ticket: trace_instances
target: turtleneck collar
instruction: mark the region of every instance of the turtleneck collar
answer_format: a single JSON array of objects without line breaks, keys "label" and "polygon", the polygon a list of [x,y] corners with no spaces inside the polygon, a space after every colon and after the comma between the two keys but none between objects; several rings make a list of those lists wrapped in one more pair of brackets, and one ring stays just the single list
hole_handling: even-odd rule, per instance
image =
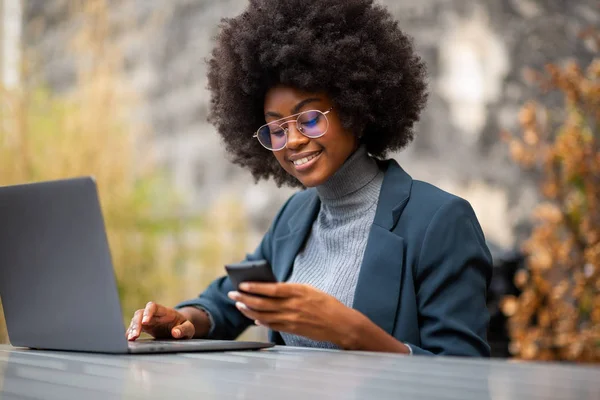
[{"label": "turtleneck collar", "polygon": [[[376,201],[378,197],[383,174],[380,170],[376,161],[369,156],[364,146],[360,146],[330,178],[324,183],[316,187],[317,192],[322,204],[329,207],[359,205],[352,201],[352,198],[366,205],[372,200]],[[380,179],[374,179],[379,176]]]}]

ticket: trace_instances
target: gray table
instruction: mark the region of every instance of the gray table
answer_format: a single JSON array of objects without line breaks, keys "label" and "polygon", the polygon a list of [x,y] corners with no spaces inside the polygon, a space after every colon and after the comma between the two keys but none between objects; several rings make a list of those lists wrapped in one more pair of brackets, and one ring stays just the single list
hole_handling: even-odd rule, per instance
[{"label": "gray table", "polygon": [[115,398],[172,399],[320,399],[452,399],[460,400],[477,399],[577,399],[600,400],[600,368],[558,364],[548,364],[433,357],[413,357],[396,355],[278,347],[269,350],[242,352],[123,356],[22,350],[0,345],[0,399],[81,399],[85,400]]}]

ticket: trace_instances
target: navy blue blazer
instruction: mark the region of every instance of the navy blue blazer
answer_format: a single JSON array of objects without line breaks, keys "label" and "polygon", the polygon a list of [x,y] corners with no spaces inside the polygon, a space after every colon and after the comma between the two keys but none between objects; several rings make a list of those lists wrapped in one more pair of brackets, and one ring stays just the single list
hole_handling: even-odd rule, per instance
[{"label": "navy blue blazer", "polygon": [[[489,317],[486,305],[486,293],[492,274],[491,256],[475,214],[468,202],[426,183],[412,179],[393,159],[379,163],[385,174],[373,224],[370,231],[356,289],[353,307],[398,340],[410,345],[414,354],[429,354],[489,357],[490,349],[486,339]],[[278,280],[283,281],[289,278],[295,258],[305,242],[320,208],[320,202],[315,189],[307,189],[293,195],[280,210],[255,252],[246,256],[248,260],[267,259],[271,265]],[[226,294],[234,288],[226,276],[216,280],[197,298],[181,303],[176,307],[195,306],[203,308],[211,314],[215,324],[209,338],[234,339],[253,322],[240,313]],[[270,331],[270,341],[283,345],[279,332]]]}]

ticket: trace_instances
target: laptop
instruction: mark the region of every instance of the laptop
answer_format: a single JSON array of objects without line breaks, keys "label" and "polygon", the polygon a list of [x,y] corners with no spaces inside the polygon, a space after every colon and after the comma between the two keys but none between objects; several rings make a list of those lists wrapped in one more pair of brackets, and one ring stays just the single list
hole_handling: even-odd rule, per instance
[{"label": "laptop", "polygon": [[78,178],[0,187],[0,294],[10,341],[13,346],[40,349],[125,354],[130,353],[162,353],[237,350],[253,350],[272,347],[271,343],[226,340],[145,340],[133,342],[127,341],[114,272],[95,180],[91,177]]}]

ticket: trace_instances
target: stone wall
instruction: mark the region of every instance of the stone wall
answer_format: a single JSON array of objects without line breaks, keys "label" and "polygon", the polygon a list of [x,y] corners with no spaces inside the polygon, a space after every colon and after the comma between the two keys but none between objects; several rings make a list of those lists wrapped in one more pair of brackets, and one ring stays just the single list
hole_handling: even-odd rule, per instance
[{"label": "stone wall", "polygon": [[[592,57],[591,50],[577,39],[578,31],[588,25],[599,25],[600,11],[596,0],[408,0],[400,1],[383,1],[399,20],[402,28],[414,37],[416,45],[429,67],[431,94],[429,105],[419,125],[417,138],[410,148],[394,156],[413,177],[425,180],[468,199],[474,207],[489,239],[508,247],[526,230],[528,216],[537,197],[530,176],[525,175],[508,160],[505,145],[498,140],[501,128],[515,129],[518,108],[526,100],[538,93],[523,80],[523,67],[539,68],[547,62],[576,58],[584,62]],[[188,195],[190,208],[203,208],[225,195],[243,198],[258,234],[264,231],[279,206],[292,191],[288,189],[277,189],[270,181],[255,185],[250,174],[229,163],[214,131],[206,122],[208,102],[204,61],[211,48],[220,18],[237,15],[245,6],[246,0],[125,0],[110,2],[113,20],[124,22],[115,34],[125,49],[128,81],[143,95],[138,117],[150,127],[160,161],[167,166],[176,185]],[[28,0],[24,9],[25,23],[45,19],[42,29],[26,31],[25,41],[39,51],[46,79],[56,90],[65,90],[72,81],[72,65],[64,53],[64,43],[74,22],[66,12],[68,0]]]}]

